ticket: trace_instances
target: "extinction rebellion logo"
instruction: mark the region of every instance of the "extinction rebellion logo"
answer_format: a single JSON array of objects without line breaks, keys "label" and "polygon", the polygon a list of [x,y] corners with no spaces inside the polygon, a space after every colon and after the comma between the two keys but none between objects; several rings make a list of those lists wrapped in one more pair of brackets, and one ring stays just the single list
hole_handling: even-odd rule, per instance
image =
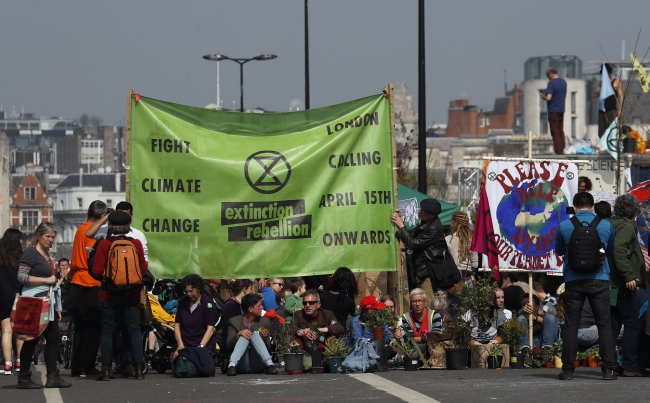
[{"label": "extinction rebellion logo", "polygon": [[[305,215],[305,199],[295,199],[292,200],[221,202],[221,226],[228,226],[228,241],[232,242],[311,238],[312,226],[312,215]],[[280,153],[275,151],[265,150],[254,153],[247,158],[244,168],[244,176],[249,186],[258,193],[265,195],[276,193],[283,189],[289,181],[291,174],[291,166],[287,159]]]}]

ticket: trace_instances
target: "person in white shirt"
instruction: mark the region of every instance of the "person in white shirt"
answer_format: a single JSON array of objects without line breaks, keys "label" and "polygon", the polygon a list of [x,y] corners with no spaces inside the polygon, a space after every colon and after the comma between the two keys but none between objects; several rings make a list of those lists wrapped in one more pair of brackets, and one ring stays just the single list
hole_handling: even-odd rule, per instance
[{"label": "person in white shirt", "polygon": [[[89,238],[93,238],[97,240],[101,240],[106,238],[108,234],[108,224],[107,226],[108,213],[90,226],[85,235]],[[146,237],[141,231],[131,226],[131,230],[125,235],[128,237],[139,240],[143,247],[145,260],[148,262],[148,250]],[[117,204],[116,209],[118,211],[124,211],[133,217],[133,206],[129,202],[123,201]]]}]

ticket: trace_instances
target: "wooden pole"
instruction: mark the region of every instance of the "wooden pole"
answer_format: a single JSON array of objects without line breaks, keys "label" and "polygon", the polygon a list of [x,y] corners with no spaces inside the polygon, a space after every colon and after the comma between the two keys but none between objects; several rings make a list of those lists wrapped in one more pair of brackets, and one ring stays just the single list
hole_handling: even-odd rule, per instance
[{"label": "wooden pole", "polygon": [[528,134],[528,159],[531,160],[532,160],[532,131],[529,131]]},{"label": "wooden pole", "polygon": [[131,163],[130,158],[130,151],[131,129],[131,109],[133,93],[133,89],[127,89],[127,102],[126,125],[125,135],[126,155],[126,165],[125,192],[125,198],[128,203],[130,200],[130,167]]},{"label": "wooden pole", "polygon": [[[397,303],[396,309],[400,316],[404,313],[403,269],[401,255],[401,242],[395,242],[397,251],[398,263],[396,268],[396,272],[387,272],[387,287],[388,293],[394,297]],[[388,86],[390,110],[390,121],[392,145],[392,154],[393,168],[392,172],[393,186],[393,201],[396,211],[398,207],[398,199],[397,176],[394,167],[397,167],[396,142],[395,133],[394,110],[394,86],[391,82]]]},{"label": "wooden pole", "polygon": [[[529,302],[534,308],[534,303],[532,293],[533,293],[532,278],[532,273],[528,271],[529,295]],[[529,344],[532,350],[533,344],[533,317],[532,312],[529,316]],[[532,131],[528,131],[528,159],[532,161]]]}]

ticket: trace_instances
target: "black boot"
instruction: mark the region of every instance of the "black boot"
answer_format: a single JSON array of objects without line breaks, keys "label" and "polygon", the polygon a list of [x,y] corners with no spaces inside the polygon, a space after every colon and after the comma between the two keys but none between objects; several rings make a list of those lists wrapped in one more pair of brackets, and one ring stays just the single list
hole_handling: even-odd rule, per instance
[{"label": "black boot", "polygon": [[39,389],[43,388],[43,386],[34,382],[32,378],[32,373],[30,372],[26,372],[28,373],[21,374],[19,375],[18,380],[17,389]]},{"label": "black boot", "polygon": [[102,364],[101,372],[100,376],[97,379],[97,381],[110,381],[111,377],[111,369],[112,369],[110,364],[106,365]]},{"label": "black boot", "polygon": [[141,362],[137,362],[135,366],[135,379],[138,380],[144,380],[144,366],[145,364]]},{"label": "black boot", "polygon": [[66,388],[71,386],[71,384],[66,382],[61,378],[59,374],[59,370],[58,369],[55,371],[47,375],[47,380],[45,386],[45,388]]}]

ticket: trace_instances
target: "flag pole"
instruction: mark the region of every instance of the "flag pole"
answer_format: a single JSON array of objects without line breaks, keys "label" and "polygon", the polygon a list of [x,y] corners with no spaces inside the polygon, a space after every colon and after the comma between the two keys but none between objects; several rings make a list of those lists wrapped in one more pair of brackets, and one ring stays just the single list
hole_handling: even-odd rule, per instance
[{"label": "flag pole", "polygon": [[[533,341],[533,315],[532,313],[528,315],[529,327],[529,345],[532,351]],[[529,302],[534,308],[534,303],[532,293],[533,293],[532,278],[532,272],[528,271],[529,298]],[[528,160],[531,161],[532,159],[532,131],[528,131]]]}]

